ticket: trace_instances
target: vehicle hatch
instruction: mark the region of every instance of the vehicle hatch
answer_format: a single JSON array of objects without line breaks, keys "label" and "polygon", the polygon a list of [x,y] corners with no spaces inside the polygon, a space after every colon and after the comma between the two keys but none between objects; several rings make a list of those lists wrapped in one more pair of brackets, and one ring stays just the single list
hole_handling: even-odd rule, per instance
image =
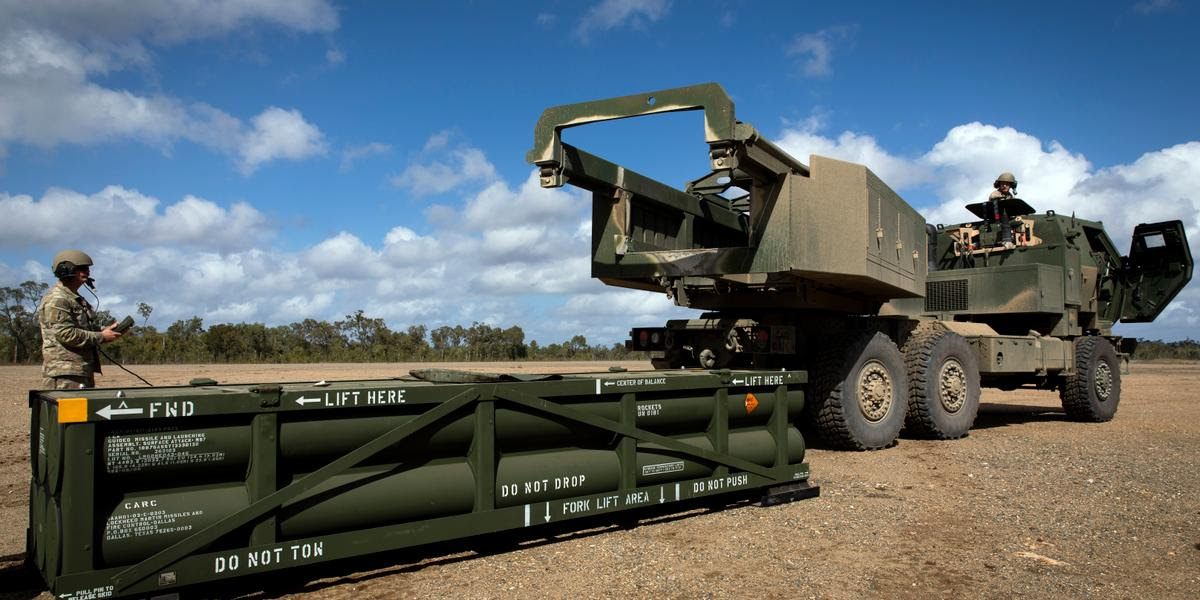
[{"label": "vehicle hatch", "polygon": [[1140,224],[1134,229],[1129,256],[1124,261],[1124,272],[1130,291],[1123,309],[1121,322],[1152,322],[1191,279],[1193,263],[1182,221],[1176,220],[1158,223]]}]

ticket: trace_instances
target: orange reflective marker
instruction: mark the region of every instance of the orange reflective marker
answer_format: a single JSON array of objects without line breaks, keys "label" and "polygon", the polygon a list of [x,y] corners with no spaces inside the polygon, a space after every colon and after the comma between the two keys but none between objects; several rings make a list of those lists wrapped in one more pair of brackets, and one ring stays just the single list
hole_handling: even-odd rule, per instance
[{"label": "orange reflective marker", "polygon": [[87,398],[65,398],[58,400],[58,423],[64,423],[87,422]]},{"label": "orange reflective marker", "polygon": [[746,393],[745,405],[747,414],[751,413],[758,407],[759,403],[756,397],[751,393]]}]

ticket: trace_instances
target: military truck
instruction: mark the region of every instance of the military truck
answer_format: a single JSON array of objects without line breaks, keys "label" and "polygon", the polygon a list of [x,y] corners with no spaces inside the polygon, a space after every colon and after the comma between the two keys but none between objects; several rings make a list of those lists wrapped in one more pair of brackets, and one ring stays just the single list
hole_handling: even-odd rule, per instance
[{"label": "military truck", "polygon": [[[1099,222],[1034,209],[1017,197],[969,205],[979,221],[933,226],[866,166],[814,155],[804,164],[736,118],[732,101],[719,85],[712,83],[549,108],[540,116],[527,160],[538,167],[542,187],[576,186],[592,192],[592,275],[609,285],[667,294],[677,305],[706,311],[697,318],[632,329],[628,348],[650,352],[657,369],[802,369],[810,374],[805,424],[836,447],[862,450],[889,447],[903,428],[914,435],[946,440],[966,435],[977,415],[981,387],[1058,389],[1067,415],[1080,421],[1107,421],[1115,415],[1120,396],[1120,364],[1137,342],[1112,334],[1114,322],[1151,322],[1191,278],[1192,260],[1181,221],[1137,225],[1129,254],[1122,257]],[[711,171],[677,189],[562,141],[564,129],[602,121],[689,110],[701,111]]]}]

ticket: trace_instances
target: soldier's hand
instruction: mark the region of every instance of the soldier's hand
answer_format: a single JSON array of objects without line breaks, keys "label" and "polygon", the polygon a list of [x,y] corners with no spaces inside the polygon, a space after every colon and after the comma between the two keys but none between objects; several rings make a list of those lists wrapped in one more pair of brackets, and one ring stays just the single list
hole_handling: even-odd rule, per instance
[{"label": "soldier's hand", "polygon": [[102,335],[102,343],[106,343],[111,342],[121,337],[122,333],[113,330],[119,323],[116,321],[100,331]]}]

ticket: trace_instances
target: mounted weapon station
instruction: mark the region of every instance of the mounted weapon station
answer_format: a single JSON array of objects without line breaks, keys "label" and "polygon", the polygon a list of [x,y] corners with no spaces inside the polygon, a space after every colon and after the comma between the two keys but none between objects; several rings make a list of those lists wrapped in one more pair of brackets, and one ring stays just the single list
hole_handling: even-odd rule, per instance
[{"label": "mounted weapon station", "polygon": [[[903,427],[915,435],[941,439],[961,438],[971,427],[978,411],[980,387],[1058,389],[1067,415],[1079,421],[1107,421],[1115,415],[1120,395],[1120,357],[1131,352],[1137,341],[1112,335],[1114,322],[1151,322],[1191,278],[1192,260],[1181,221],[1137,225],[1127,257],[1119,254],[1100,223],[1047,212],[1039,214],[1019,197],[968,205],[979,221],[932,226],[865,166],[813,155],[805,165],[735,118],[733,103],[719,84],[702,85],[551,108],[542,113],[527,160],[539,167],[542,187],[573,185],[593,193],[592,275],[610,285],[666,293],[679,306],[706,310],[698,319],[669,321],[665,327],[634,327],[627,347],[653,352],[656,368],[743,368],[805,370],[809,377],[805,423],[833,445],[849,449],[875,449],[891,445]],[[563,142],[563,129],[601,121],[701,109],[711,171],[678,190]]]},{"label": "mounted weapon station", "polygon": [[[980,386],[1059,388],[1068,414],[1085,421],[1111,419],[1120,396],[1119,354],[1133,345],[1110,334],[1114,321],[1151,321],[1190,278],[1192,263],[1179,221],[1138,226],[1129,257],[1118,255],[1099,223],[1034,211],[1018,199],[975,207],[981,221],[934,228],[864,166],[813,156],[805,166],[734,118],[733,104],[719,85],[705,85],[547,109],[538,123],[529,160],[540,167],[542,186],[575,185],[593,192],[593,275],[612,285],[667,293],[680,305],[708,310],[701,318],[632,330],[631,348],[653,352],[656,371],[557,375],[486,375],[431,369],[388,380],[219,385],[210,379],[194,379],[191,386],[30,392],[32,472],[26,558],[61,598],[158,597],[239,578],[338,561],[352,570],[367,555],[498,532],[513,533],[587,517],[616,520],[648,507],[670,508],[695,499],[755,496],[767,505],[815,495],[799,425],[810,425],[840,447],[877,448],[890,444],[905,423],[915,433],[944,439],[965,435],[976,415]],[[702,110],[712,172],[678,190],[561,142],[563,128],[599,121],[681,110]]]}]

